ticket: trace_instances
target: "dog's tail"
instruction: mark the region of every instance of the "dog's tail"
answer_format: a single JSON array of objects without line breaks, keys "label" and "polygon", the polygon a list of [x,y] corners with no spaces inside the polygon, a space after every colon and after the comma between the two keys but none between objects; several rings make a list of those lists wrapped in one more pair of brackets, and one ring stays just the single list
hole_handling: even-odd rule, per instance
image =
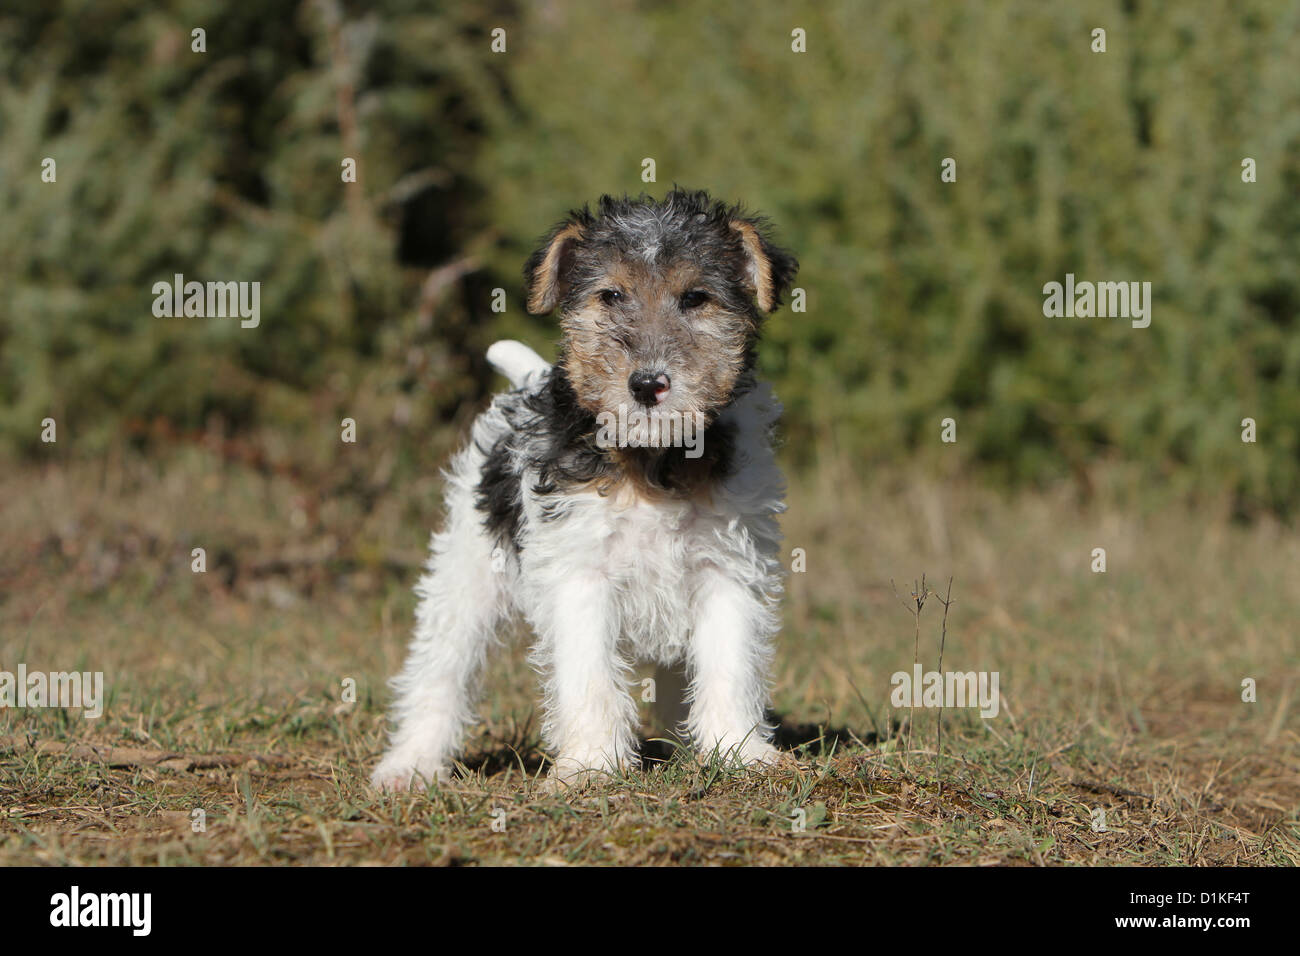
[{"label": "dog's tail", "polygon": [[486,354],[488,362],[501,374],[507,378],[515,389],[522,388],[535,383],[541,376],[550,371],[551,366],[533,350],[521,342],[514,340],[501,340],[491,345]]}]

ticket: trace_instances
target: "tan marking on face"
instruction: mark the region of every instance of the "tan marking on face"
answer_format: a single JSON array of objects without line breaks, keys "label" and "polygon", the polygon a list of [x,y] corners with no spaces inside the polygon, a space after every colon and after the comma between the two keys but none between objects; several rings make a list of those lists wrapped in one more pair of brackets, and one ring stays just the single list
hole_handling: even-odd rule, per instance
[{"label": "tan marking on face", "polygon": [[748,274],[755,293],[759,309],[766,314],[774,309],[770,260],[763,251],[761,241],[757,232],[753,225],[742,220],[734,220],[729,223],[731,228],[740,234],[749,263]]},{"label": "tan marking on face", "polygon": [[561,230],[553,239],[545,256],[534,272],[532,289],[527,304],[528,311],[533,314],[541,314],[551,311],[555,306],[560,296],[559,281],[559,270],[563,253],[567,244],[581,238],[583,234],[580,225],[574,223]]},{"label": "tan marking on face", "polygon": [[744,366],[744,351],[751,325],[750,317],[735,315],[710,302],[695,310],[694,328],[695,354],[704,361],[698,362],[693,370],[695,382],[693,399],[700,411],[708,411],[721,407],[729,400]]},{"label": "tan marking on face", "polygon": [[606,409],[604,399],[612,381],[619,375],[619,369],[611,362],[621,354],[610,349],[606,334],[602,328],[604,317],[599,305],[588,303],[581,308],[565,314],[561,324],[565,337],[565,366],[580,405],[595,415]]},{"label": "tan marking on face", "polygon": [[[567,311],[561,319],[569,377],[580,404],[593,414],[616,413],[620,405],[630,404],[627,382],[632,373],[662,362],[673,387],[664,409],[680,414],[710,416],[729,401],[745,363],[745,348],[753,329],[752,315],[731,313],[712,299],[683,314],[679,306],[680,295],[699,286],[699,271],[689,263],[674,263],[658,269],[635,261],[620,260],[610,263],[600,281],[593,283],[591,295],[580,305]],[[603,306],[598,293],[605,288],[617,289],[631,299],[632,308]]]},{"label": "tan marking on face", "polygon": [[[612,262],[605,269],[604,280],[600,288],[610,288],[625,292],[635,293],[645,282],[644,274],[635,268],[632,264],[620,259]],[[593,304],[597,303],[599,288],[592,295]]]}]

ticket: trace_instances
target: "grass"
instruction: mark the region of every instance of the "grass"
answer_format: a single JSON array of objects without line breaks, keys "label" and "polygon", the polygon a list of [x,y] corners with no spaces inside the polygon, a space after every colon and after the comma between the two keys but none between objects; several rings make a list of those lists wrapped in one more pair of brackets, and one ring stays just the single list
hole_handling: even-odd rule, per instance
[{"label": "grass", "polygon": [[[132,456],[5,469],[0,487],[0,670],[103,670],[109,702],[99,721],[68,711],[0,709],[0,864],[1071,864],[1300,865],[1300,738],[1296,718],[1300,543],[1278,524],[1235,525],[1214,501],[1187,509],[1103,480],[1086,502],[1064,487],[1007,498],[968,482],[902,473],[858,477],[832,454],[791,488],[786,545],[804,549],[808,571],[790,576],[777,664],[774,706],[795,761],[768,773],[747,773],[678,753],[598,790],[548,794],[524,639],[508,642],[492,662],[487,693],[458,784],[426,793],[379,797],[364,782],[383,744],[385,680],[400,664],[413,613],[411,587],[437,507],[438,479],[396,480],[367,461],[324,491],[283,470],[261,470],[192,446],[152,461]],[[948,578],[954,579],[943,650],[944,669],[999,672],[1003,707],[990,721],[963,710],[945,710],[940,757],[937,712],[889,705],[891,673],[937,667]],[[936,592],[917,617],[907,604],[923,572]],[[1107,573],[1090,571],[1094,547],[1107,548]],[[206,548],[207,573],[190,572],[194,547]],[[1241,701],[1245,677],[1258,681],[1258,702]]]}]

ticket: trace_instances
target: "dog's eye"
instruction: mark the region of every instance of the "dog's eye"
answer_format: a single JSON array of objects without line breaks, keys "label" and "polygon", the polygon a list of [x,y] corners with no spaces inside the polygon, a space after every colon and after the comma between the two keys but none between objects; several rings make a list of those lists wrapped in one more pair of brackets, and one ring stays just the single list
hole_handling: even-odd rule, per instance
[{"label": "dog's eye", "polygon": [[701,290],[692,290],[683,294],[680,299],[680,305],[683,310],[691,310],[699,307],[708,301],[709,297],[707,293]]},{"label": "dog's eye", "polygon": [[613,289],[605,289],[598,292],[598,297],[603,304],[610,306],[622,301],[623,295],[620,291]]}]

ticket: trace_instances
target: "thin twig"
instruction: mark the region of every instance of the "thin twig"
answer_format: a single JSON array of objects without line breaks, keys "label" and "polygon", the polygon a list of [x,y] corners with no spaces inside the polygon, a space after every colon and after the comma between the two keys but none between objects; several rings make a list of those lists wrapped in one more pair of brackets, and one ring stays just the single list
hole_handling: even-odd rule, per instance
[{"label": "thin twig", "polygon": [[[953,579],[950,575],[946,598],[942,600],[944,606],[938,667],[938,671],[942,676],[943,672],[942,662],[946,641],[946,626],[948,614],[951,603],[951,591]],[[939,795],[942,796],[944,783],[943,770],[942,729],[944,710],[941,696],[938,720],[938,735],[937,746],[939,765]]]}]

